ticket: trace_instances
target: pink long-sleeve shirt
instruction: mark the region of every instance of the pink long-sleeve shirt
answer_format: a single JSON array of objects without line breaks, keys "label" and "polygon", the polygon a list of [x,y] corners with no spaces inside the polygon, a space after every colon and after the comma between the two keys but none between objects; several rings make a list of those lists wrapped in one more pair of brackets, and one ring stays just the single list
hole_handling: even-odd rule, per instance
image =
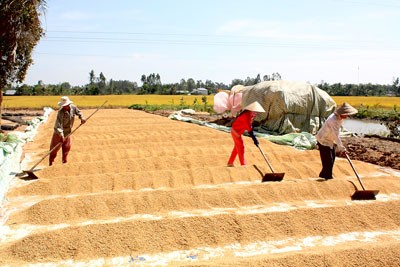
[{"label": "pink long-sleeve shirt", "polygon": [[316,137],[318,141],[321,145],[328,146],[332,149],[333,149],[334,145],[338,145],[338,147],[339,151],[343,151],[344,147],[339,136],[340,130],[341,126],[342,128],[343,119],[342,119],[334,113],[332,113],[325,122],[317,134]]}]

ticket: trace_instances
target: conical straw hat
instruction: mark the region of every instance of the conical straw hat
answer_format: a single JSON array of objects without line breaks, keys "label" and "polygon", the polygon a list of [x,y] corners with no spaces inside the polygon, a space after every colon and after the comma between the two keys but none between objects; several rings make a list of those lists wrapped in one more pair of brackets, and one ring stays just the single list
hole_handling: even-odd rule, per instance
[{"label": "conical straw hat", "polygon": [[336,113],[339,115],[353,115],[359,112],[358,111],[357,109],[356,109],[346,102],[341,105],[341,106],[336,109]]},{"label": "conical straw hat", "polygon": [[261,105],[256,101],[254,101],[254,102],[245,107],[244,110],[248,110],[256,112],[265,112],[265,111]]}]

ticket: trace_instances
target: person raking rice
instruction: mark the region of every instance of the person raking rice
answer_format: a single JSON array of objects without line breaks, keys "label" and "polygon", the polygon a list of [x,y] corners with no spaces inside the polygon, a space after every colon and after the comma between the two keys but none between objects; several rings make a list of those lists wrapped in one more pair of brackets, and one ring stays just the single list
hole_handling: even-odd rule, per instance
[{"label": "person raking rice", "polygon": [[320,154],[322,165],[322,169],[319,175],[319,177],[326,179],[326,180],[333,179],[332,173],[336,155],[336,150],[344,156],[345,156],[346,150],[341,141],[339,134],[342,126],[343,120],[347,118],[348,116],[356,114],[359,111],[347,103],[343,103],[342,105],[335,110],[335,112],[330,115],[316,135],[317,143]]},{"label": "person raking rice", "polygon": [[78,116],[81,121],[81,124],[85,123],[86,121],[81,112],[73,103],[67,96],[63,96],[58,104],[61,107],[58,111],[57,116],[54,127],[54,132],[51,140],[50,149],[51,150],[60,143],[63,144],[50,153],[49,161],[49,165],[52,165],[56,157],[61,146],[62,148],[62,163],[67,163],[67,159],[72,143],[71,136],[67,136],[71,133],[74,122],[74,117]]},{"label": "person raking rice", "polygon": [[228,167],[234,167],[234,161],[238,155],[241,166],[246,166],[246,161],[244,156],[245,150],[244,144],[242,136],[246,130],[252,139],[255,145],[258,145],[259,143],[256,137],[253,132],[252,123],[258,112],[265,112],[262,106],[256,101],[255,101],[244,108],[242,112],[237,116],[232,124],[231,131],[231,135],[234,142],[234,146],[227,164]]}]

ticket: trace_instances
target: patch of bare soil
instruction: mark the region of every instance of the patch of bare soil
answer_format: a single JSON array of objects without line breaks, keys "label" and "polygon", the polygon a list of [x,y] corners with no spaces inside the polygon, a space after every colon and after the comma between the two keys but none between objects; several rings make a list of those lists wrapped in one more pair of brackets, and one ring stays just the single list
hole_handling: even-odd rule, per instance
[{"label": "patch of bare soil", "polygon": [[350,158],[374,164],[385,167],[388,167],[400,170],[400,140],[392,139],[392,140],[375,136],[369,137],[350,137],[342,138],[343,143],[347,149]]}]

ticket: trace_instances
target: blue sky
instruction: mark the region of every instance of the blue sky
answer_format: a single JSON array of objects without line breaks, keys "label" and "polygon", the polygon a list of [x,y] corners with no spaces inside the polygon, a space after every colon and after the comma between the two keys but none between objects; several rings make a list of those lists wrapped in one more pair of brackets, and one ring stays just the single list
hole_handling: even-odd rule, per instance
[{"label": "blue sky", "polygon": [[398,29],[400,22],[400,0],[283,0],[279,1],[259,0],[141,0],[117,0],[113,1],[97,0],[47,0],[47,11],[42,21],[46,34],[35,49],[33,54],[34,64],[29,69],[24,83],[35,84],[40,80],[47,84],[69,82],[73,85],[83,85],[89,82],[89,72],[93,69],[97,77],[102,71],[107,79],[136,81],[140,85],[141,74],[159,73],[163,83],[171,83],[190,78],[197,80],[229,83],[236,78],[242,79],[279,72],[283,79],[318,83],[323,80],[329,83],[368,83],[391,84],[394,77],[400,77],[400,35]]}]

